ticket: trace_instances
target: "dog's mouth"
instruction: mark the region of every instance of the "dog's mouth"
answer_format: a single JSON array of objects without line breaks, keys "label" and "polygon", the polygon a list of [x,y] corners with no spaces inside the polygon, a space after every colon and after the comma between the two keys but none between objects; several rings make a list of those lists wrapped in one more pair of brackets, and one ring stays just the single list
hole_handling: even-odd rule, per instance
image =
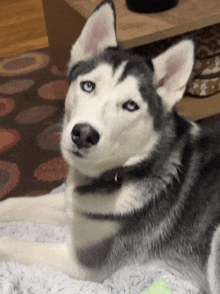
[{"label": "dog's mouth", "polygon": [[75,156],[79,158],[83,158],[84,157],[80,152],[76,151],[77,152],[72,152]]},{"label": "dog's mouth", "polygon": [[86,156],[87,155],[83,153],[85,152],[79,152],[79,150],[73,150],[66,148],[61,148],[64,150],[70,154],[71,154],[78,158],[85,158]]},{"label": "dog's mouth", "polygon": [[92,150],[89,150],[85,148],[80,149],[76,148],[73,148],[73,150],[71,152],[75,157],[83,159],[83,158],[87,158],[90,157],[90,154]]}]

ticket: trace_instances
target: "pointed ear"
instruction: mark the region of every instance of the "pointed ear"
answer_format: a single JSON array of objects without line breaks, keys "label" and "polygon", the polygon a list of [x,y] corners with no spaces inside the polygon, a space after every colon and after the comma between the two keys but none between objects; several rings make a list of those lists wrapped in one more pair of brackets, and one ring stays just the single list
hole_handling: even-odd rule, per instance
[{"label": "pointed ear", "polygon": [[163,53],[157,57],[152,60],[154,68],[154,80],[156,87],[157,92],[164,102],[164,103],[169,111],[176,103],[180,101],[184,93],[186,86],[191,74],[194,63],[195,49],[194,43],[191,39],[186,39],[173,46]]},{"label": "pointed ear", "polygon": [[98,53],[109,47],[113,47],[117,46],[116,32],[115,27],[115,10],[113,2],[110,0],[105,0],[97,7],[93,13],[88,19],[79,37],[73,45],[71,51],[71,56],[69,61],[68,68],[72,67],[76,63],[93,57]]}]

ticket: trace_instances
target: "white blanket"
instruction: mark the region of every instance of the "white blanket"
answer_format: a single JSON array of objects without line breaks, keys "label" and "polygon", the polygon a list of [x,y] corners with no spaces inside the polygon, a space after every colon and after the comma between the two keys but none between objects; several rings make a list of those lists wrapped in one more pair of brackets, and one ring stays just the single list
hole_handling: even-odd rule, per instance
[{"label": "white blanket", "polygon": [[[194,288],[192,284],[186,281],[177,279],[174,275],[153,265],[147,266],[136,266],[124,268],[117,272],[111,277],[100,284],[92,282],[88,282],[75,280],[62,273],[45,266],[34,265],[28,266],[11,262],[0,262],[0,294],[59,294],[92,294],[140,294],[146,291],[155,280],[159,278],[166,283],[172,294],[199,294],[198,290]],[[29,222],[18,222],[0,223],[0,237],[12,237],[29,241],[58,243],[64,241],[67,232],[66,228],[59,228],[49,225],[34,224]]]}]

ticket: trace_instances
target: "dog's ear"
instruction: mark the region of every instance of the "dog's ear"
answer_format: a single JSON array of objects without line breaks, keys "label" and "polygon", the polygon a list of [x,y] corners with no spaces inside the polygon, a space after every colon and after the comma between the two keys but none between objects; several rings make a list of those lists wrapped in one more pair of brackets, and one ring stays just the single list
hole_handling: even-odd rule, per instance
[{"label": "dog's ear", "polygon": [[113,47],[117,46],[117,42],[115,24],[116,23],[115,16],[115,8],[113,2],[110,0],[105,0],[97,7],[93,13],[88,19],[79,37],[73,45],[71,51],[71,55],[70,60],[68,66],[69,68],[80,61],[86,60],[92,57],[98,53],[109,47]]},{"label": "dog's ear", "polygon": [[154,68],[154,80],[157,92],[164,102],[164,103],[169,111],[176,103],[180,101],[184,93],[186,86],[191,74],[194,63],[195,53],[195,48],[193,40],[186,39],[173,46],[152,60]]}]

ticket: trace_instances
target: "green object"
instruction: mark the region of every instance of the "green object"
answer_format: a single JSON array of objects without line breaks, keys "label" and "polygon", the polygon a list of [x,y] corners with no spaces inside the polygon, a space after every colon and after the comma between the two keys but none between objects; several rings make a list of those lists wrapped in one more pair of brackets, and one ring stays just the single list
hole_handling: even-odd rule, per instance
[{"label": "green object", "polygon": [[141,294],[172,294],[169,289],[165,282],[163,280],[159,279],[157,279],[150,287],[149,289],[148,289],[144,292]]}]

